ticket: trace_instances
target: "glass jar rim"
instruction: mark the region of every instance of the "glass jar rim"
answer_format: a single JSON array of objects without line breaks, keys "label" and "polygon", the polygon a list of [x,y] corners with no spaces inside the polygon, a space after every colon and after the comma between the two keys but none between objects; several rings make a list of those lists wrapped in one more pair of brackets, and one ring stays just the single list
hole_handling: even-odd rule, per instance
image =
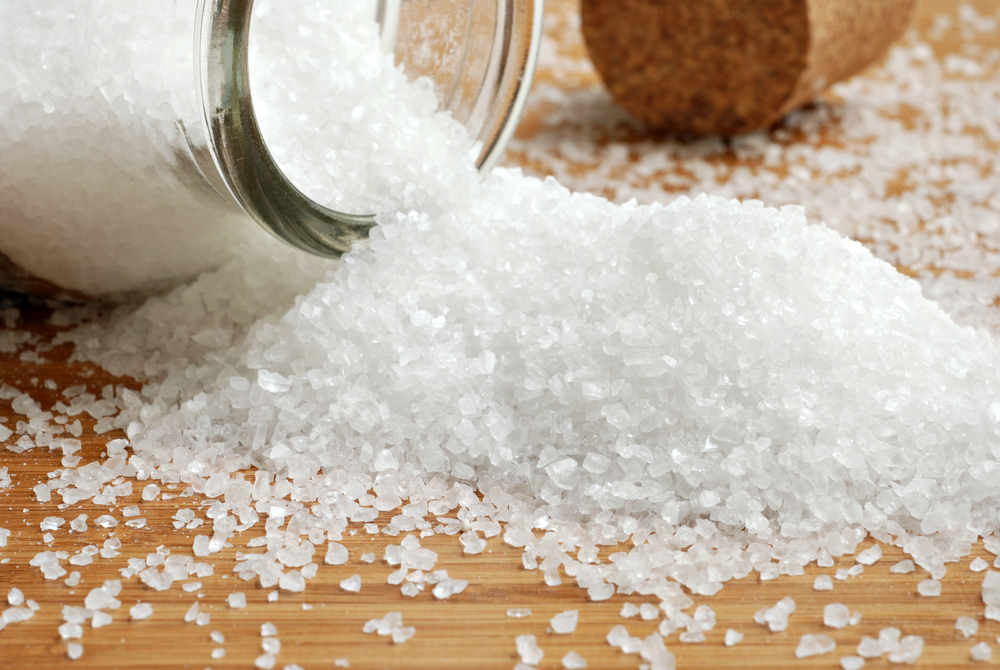
[{"label": "glass jar rim", "polygon": [[[228,192],[249,215],[273,234],[293,246],[320,256],[336,257],[349,251],[354,242],[367,238],[370,229],[376,225],[374,215],[357,215],[338,212],[323,206],[306,196],[286,177],[268,150],[257,121],[250,88],[249,59],[250,22],[253,0],[200,0],[200,34],[196,36],[196,46],[199,50],[201,104],[212,150],[212,158]],[[514,9],[505,16],[502,71],[496,84],[498,103],[492,115],[490,135],[481,152],[477,167],[484,173],[490,171],[500,159],[521,117],[533,79],[541,37],[543,0],[506,0]],[[385,11],[385,0],[380,0],[379,14]]]}]

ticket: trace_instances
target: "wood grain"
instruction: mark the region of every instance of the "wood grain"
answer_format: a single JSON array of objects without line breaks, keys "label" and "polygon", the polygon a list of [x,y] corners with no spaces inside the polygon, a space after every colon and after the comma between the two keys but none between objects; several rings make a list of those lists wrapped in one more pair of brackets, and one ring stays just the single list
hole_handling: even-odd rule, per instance
[{"label": "wood grain", "polygon": [[[385,546],[400,539],[368,533],[357,523],[344,541],[352,556],[348,566],[323,566],[303,593],[280,592],[278,602],[267,602],[269,590],[239,579],[232,571],[236,555],[262,528],[242,533],[235,546],[210,559],[216,570],[196,593],[186,593],[177,585],[165,592],[152,591],[135,579],[123,580],[122,603],[111,626],[84,630],[84,657],[72,662],[58,633],[63,605],[82,605],[87,592],[119,574],[128,557],[141,557],[163,546],[175,554],[192,555],[193,539],[202,530],[174,530],[170,517],[186,506],[203,518],[207,500],[197,497],[141,502],[138,485],[132,495],[117,502],[116,519],[125,505],[138,504],[147,527],[100,529],[92,521],[108,508],[86,503],[62,510],[56,502],[39,503],[30,489],[60,467],[60,454],[37,450],[22,454],[0,451],[0,466],[9,468],[14,486],[0,491],[0,526],[14,532],[0,553],[0,597],[15,585],[41,606],[29,622],[10,624],[0,632],[0,668],[132,668],[251,668],[260,652],[260,624],[274,622],[283,646],[275,668],[294,662],[309,670],[335,667],[335,659],[349,658],[351,668],[380,669],[460,668],[509,669],[517,662],[514,637],[534,633],[546,654],[540,668],[561,668],[560,658],[572,649],[585,656],[590,668],[638,668],[640,657],[622,654],[605,643],[605,635],[616,624],[625,624],[632,635],[644,636],[655,630],[656,623],[618,617],[623,602],[656,602],[655,598],[619,597],[593,604],[568,578],[560,587],[544,586],[540,573],[522,569],[519,551],[492,537],[484,554],[464,557],[455,537],[434,536],[422,542],[440,555],[437,567],[470,582],[466,591],[446,601],[436,601],[428,591],[408,599],[385,580],[393,569],[381,560]],[[974,667],[968,650],[980,640],[997,647],[1000,623],[984,620],[980,592],[982,577],[967,568],[973,557],[996,558],[977,545],[972,555],[949,567],[940,598],[917,596],[916,587],[927,573],[892,574],[888,567],[905,557],[895,548],[883,545],[884,558],[858,577],[834,582],[833,592],[815,592],[813,578],[855,564],[849,556],[826,570],[811,565],[804,576],[762,582],[755,576],[729,584],[713,598],[693,597],[716,610],[718,622],[703,644],[681,644],[673,634],[667,641],[679,668],[740,668],[837,667],[839,657],[852,653],[863,635],[876,636],[883,627],[896,626],[906,635],[922,635],[926,645],[918,666],[941,668]],[[44,387],[47,379],[60,388],[83,383],[95,394],[108,382],[138,387],[136,380],[112,378],[94,366],[68,363],[69,347],[48,348],[45,343],[58,330],[46,324],[47,309],[24,301],[19,329],[36,335],[42,361],[21,360],[18,354],[0,354],[0,381],[28,391],[47,408],[59,394]],[[89,544],[99,545],[113,535],[123,542],[120,556],[77,568],[83,580],[74,588],[44,578],[29,562],[37,552],[56,549],[74,552]],[[406,625],[417,626],[416,637],[402,645],[360,631],[365,621],[399,610]],[[787,631],[774,634],[751,621],[755,610],[772,605],[786,595],[798,604]],[[836,653],[809,659],[796,659],[793,652],[802,634],[823,632],[838,641]],[[822,607],[840,601],[864,616],[859,625],[836,630],[822,626]],[[572,635],[556,635],[546,632],[550,617],[569,608],[580,610],[580,624]],[[99,458],[107,440],[120,434],[96,435],[85,418],[83,462]],[[44,544],[39,524],[47,515],[67,518],[51,544]],[[980,620],[980,631],[968,640],[953,628],[957,617],[965,615]],[[196,600],[212,619],[206,627],[183,622],[184,613]],[[148,621],[128,621],[127,609],[139,601],[151,603],[156,611]],[[917,25],[926,26],[935,12],[952,7],[941,0],[922,5]],[[339,589],[339,581],[354,574],[363,576],[361,593],[351,594]],[[583,67],[578,77],[563,76],[560,83],[568,88],[594,85]],[[244,609],[230,609],[224,599],[233,591],[245,592],[249,605]],[[67,521],[88,513],[91,525],[85,533],[70,533]],[[745,640],[729,649],[721,642],[728,627],[745,633]],[[0,401],[0,414],[11,428],[19,418],[7,401]],[[537,116],[525,119],[521,137],[527,137],[545,121]],[[565,18],[574,4],[554,1],[548,10]],[[530,618],[508,618],[508,608],[531,608]],[[374,552],[379,559],[371,565],[359,563],[361,553]],[[565,58],[584,58],[577,46],[566,45]],[[217,645],[208,638],[211,631],[222,632],[226,643]],[[890,667],[884,658],[868,661],[868,668]],[[224,658],[212,659],[210,653],[219,646],[227,650]],[[977,4],[996,9],[1000,2]],[[605,549],[602,558],[619,549]]]}]

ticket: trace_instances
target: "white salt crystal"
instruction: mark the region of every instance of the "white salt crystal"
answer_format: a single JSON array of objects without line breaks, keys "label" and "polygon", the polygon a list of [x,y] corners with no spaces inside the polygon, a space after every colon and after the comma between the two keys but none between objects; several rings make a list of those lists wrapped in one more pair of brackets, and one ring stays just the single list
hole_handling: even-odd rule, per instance
[{"label": "white salt crystal", "polygon": [[567,670],[580,670],[587,667],[587,663],[584,657],[575,651],[571,651],[564,655],[561,661],[563,667]]},{"label": "white salt crystal", "polygon": [[360,575],[355,575],[346,579],[345,579],[340,582],[340,586],[343,590],[356,593],[360,591],[362,581]]},{"label": "white salt crystal", "polygon": [[189,607],[184,616],[184,621],[188,623],[196,622],[199,612],[199,606],[197,602],[195,602]]},{"label": "white salt crystal", "polygon": [[515,638],[516,647],[522,663],[529,665],[537,666],[544,656],[544,651],[537,645],[537,641],[534,635],[527,634],[520,635]]},{"label": "white salt crystal", "polygon": [[852,626],[859,624],[862,619],[862,615],[860,611],[852,613],[848,623]]},{"label": "white salt crystal", "polygon": [[234,609],[243,608],[247,606],[246,594],[239,592],[232,592],[227,597],[227,601],[229,606]]},{"label": "white salt crystal", "polygon": [[68,622],[59,626],[58,630],[59,634],[62,639],[78,639],[82,637],[83,631],[82,626],[78,623],[72,623]]},{"label": "white salt crystal", "polygon": [[885,651],[880,641],[879,640],[868,636],[864,636],[859,644],[857,648],[857,654],[862,657],[867,658],[875,658],[881,656]]},{"label": "white salt crystal", "polygon": [[83,648],[82,644],[76,643],[68,643],[67,646],[67,656],[72,660],[76,660],[82,657],[83,653]]},{"label": "white salt crystal", "polygon": [[294,592],[302,592],[305,588],[305,579],[300,571],[291,571],[281,575],[279,579],[279,587],[283,590]]},{"label": "white salt crystal", "polygon": [[275,666],[276,658],[273,654],[265,653],[257,657],[254,662],[255,667],[259,668],[262,670],[270,670]]},{"label": "white salt crystal", "polygon": [[730,628],[725,632],[724,642],[726,646],[734,646],[744,639],[744,634],[740,632]]},{"label": "white salt crystal", "polygon": [[989,567],[989,563],[980,557],[977,557],[971,561],[969,567],[971,571],[976,572],[981,572],[985,570]]},{"label": "white salt crystal", "polygon": [[332,541],[329,542],[327,552],[325,558],[325,562],[330,565],[342,565],[348,562],[349,557],[349,553],[346,547],[338,543]]},{"label": "white salt crystal", "polygon": [[579,610],[567,610],[552,617],[550,624],[553,632],[557,634],[569,634],[574,632],[577,626]]},{"label": "white salt crystal", "polygon": [[511,618],[523,618],[531,616],[532,612],[530,608],[511,608],[506,610],[506,615]]},{"label": "white salt crystal", "polygon": [[406,627],[402,626],[395,629],[391,632],[391,638],[394,644],[400,644],[404,643],[410,639],[415,635],[416,628],[412,626]]},{"label": "white salt crystal", "polygon": [[373,563],[375,560],[375,553],[366,553],[361,555],[361,561],[364,563]]},{"label": "white salt crystal", "polygon": [[138,603],[129,610],[130,617],[134,620],[143,620],[149,618],[153,613],[153,607],[147,603]]},{"label": "white salt crystal", "polygon": [[268,593],[267,598],[267,602],[277,602],[279,599],[279,592],[276,590]]},{"label": "white salt crystal", "polygon": [[865,659],[860,656],[848,656],[840,657],[840,665],[843,670],[861,670],[865,664]]},{"label": "white salt crystal", "polygon": [[831,653],[835,650],[836,644],[835,640],[826,635],[820,634],[806,634],[801,637],[795,652],[796,658],[802,658]]},{"label": "white salt crystal", "polygon": [[142,489],[142,499],[145,501],[153,501],[159,496],[160,492],[160,488],[154,484],[149,484]]},{"label": "white salt crystal", "polygon": [[795,611],[795,603],[793,599],[789,597],[785,597],[778,602],[773,608],[765,608],[757,612],[754,617],[755,622],[767,625],[771,631],[776,632],[787,629],[789,615]]},{"label": "white salt crystal", "polygon": [[897,573],[909,573],[915,571],[915,566],[912,560],[907,559],[897,563],[890,567],[890,572]]},{"label": "white salt crystal", "polygon": [[827,604],[824,608],[823,620],[825,625],[834,628],[842,628],[849,624],[850,618],[850,612],[848,607],[842,604]]},{"label": "white salt crystal", "polygon": [[918,593],[923,596],[939,596],[942,590],[942,586],[940,581],[933,579],[928,579],[920,582],[917,587]]},{"label": "white salt crystal", "polygon": [[266,622],[261,625],[260,632],[261,637],[273,637],[277,636],[277,628],[272,622]]},{"label": "white salt crystal", "polygon": [[907,663],[912,664],[916,662],[922,654],[924,643],[923,637],[911,635],[905,637],[900,641],[897,649],[889,651],[888,657],[889,663]]},{"label": "white salt crystal", "polygon": [[343,658],[337,658],[334,663],[335,667],[346,667],[344,668],[350,667],[350,663],[349,659]]},{"label": "white salt crystal", "polygon": [[266,637],[262,639],[262,647],[265,652],[276,655],[280,653],[281,646],[280,639],[273,637]]},{"label": "white salt crystal", "polygon": [[864,565],[872,565],[882,557],[881,545],[876,544],[858,553],[856,557],[856,561]]},{"label": "white salt crystal", "polygon": [[631,618],[637,616],[639,613],[639,607],[632,603],[626,602],[622,607],[620,611],[619,616],[626,618]]},{"label": "white salt crystal", "polygon": [[107,613],[102,611],[98,611],[93,614],[91,622],[93,628],[99,628],[108,625],[113,622],[113,617]]},{"label": "white salt crystal", "polygon": [[814,590],[821,591],[833,590],[833,586],[832,579],[827,575],[822,575],[815,578],[813,586]]},{"label": "white salt crystal", "polygon": [[656,620],[659,616],[659,608],[655,605],[648,603],[644,603],[639,606],[639,615],[642,620]]},{"label": "white salt crystal", "polygon": [[992,656],[992,649],[986,642],[979,642],[971,648],[971,656],[972,660],[982,662],[987,662],[991,660]]},{"label": "white salt crystal", "polygon": [[23,604],[25,599],[22,591],[16,587],[12,587],[7,595],[7,600],[8,604],[15,607]]},{"label": "white salt crystal", "polygon": [[225,642],[225,638],[223,634],[219,631],[212,631],[210,634],[210,639],[214,642],[218,644],[222,644]]},{"label": "white salt crystal", "polygon": [[966,616],[962,616],[957,619],[954,627],[963,634],[963,636],[967,638],[975,635],[979,628],[979,624],[977,620]]},{"label": "white salt crystal", "polygon": [[223,648],[214,648],[211,653],[211,658],[216,660],[224,658],[226,655],[226,650]]}]

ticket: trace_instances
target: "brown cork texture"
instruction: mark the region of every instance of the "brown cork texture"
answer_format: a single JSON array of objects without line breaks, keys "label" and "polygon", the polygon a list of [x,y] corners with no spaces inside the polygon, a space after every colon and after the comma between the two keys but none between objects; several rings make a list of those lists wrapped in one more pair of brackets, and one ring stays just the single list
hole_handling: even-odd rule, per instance
[{"label": "brown cork texture", "polygon": [[731,135],[750,132],[773,124],[789,111],[812,99],[822,88],[854,74],[880,57],[891,43],[905,31],[916,5],[914,0],[581,0],[582,26],[590,57],[615,100],[637,119],[651,128],[682,135]]}]

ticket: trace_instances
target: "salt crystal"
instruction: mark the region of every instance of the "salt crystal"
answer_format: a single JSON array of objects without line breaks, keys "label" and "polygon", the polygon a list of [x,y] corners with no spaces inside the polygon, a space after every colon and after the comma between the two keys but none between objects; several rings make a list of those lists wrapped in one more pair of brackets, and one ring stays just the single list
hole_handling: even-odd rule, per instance
[{"label": "salt crystal", "polygon": [[975,635],[979,628],[979,624],[977,620],[966,616],[962,616],[957,619],[954,627],[961,632],[965,638]]},{"label": "salt crystal", "polygon": [[130,617],[134,620],[143,620],[149,618],[153,613],[153,607],[147,603],[138,603],[129,610]]},{"label": "salt crystal", "polygon": [[912,560],[907,559],[897,563],[890,567],[890,572],[897,573],[909,573],[914,571],[915,566]]},{"label": "salt crystal", "polygon": [[648,603],[644,603],[639,606],[639,615],[642,620],[656,620],[659,616],[659,608],[652,604]]},{"label": "salt crystal", "polygon": [[225,642],[225,638],[223,634],[219,631],[212,631],[210,634],[210,639],[214,642],[218,644],[222,644]]},{"label": "salt crystal", "polygon": [[394,644],[400,644],[404,643],[410,639],[415,635],[416,629],[415,627],[402,627],[402,626],[395,629],[391,632],[391,638]]},{"label": "salt crystal", "polygon": [[860,656],[848,656],[840,657],[840,665],[843,670],[861,670],[865,664],[865,659]]},{"label": "salt crystal", "polygon": [[530,608],[511,608],[506,610],[506,615],[511,618],[523,618],[531,616],[532,612]]},{"label": "salt crystal", "polygon": [[216,660],[224,658],[226,655],[226,650],[223,648],[214,648],[211,653],[211,658]]},{"label": "salt crystal", "polygon": [[261,625],[260,632],[261,637],[273,637],[277,636],[277,628],[272,622],[266,622]]},{"label": "salt crystal", "polygon": [[346,591],[356,593],[360,591],[362,581],[360,575],[355,575],[346,579],[345,579],[340,582],[340,588]]},{"label": "salt crystal", "polygon": [[740,632],[730,628],[725,632],[724,642],[726,646],[734,646],[744,639],[744,634]]},{"label": "salt crystal", "polygon": [[992,656],[992,649],[986,642],[979,642],[971,648],[971,656],[972,660],[982,662],[987,662],[991,660]]},{"label": "salt crystal", "polygon": [[815,578],[813,586],[814,590],[821,591],[833,590],[833,586],[832,579],[827,575],[822,575]]},{"label": "salt crystal", "polygon": [[569,634],[574,632],[577,626],[579,610],[567,610],[552,617],[550,624],[553,632],[557,634]]},{"label": "salt crystal", "polygon": [[587,663],[584,657],[575,651],[570,651],[561,659],[562,666],[567,670],[580,670],[587,667]]},{"label": "salt crystal", "polygon": [[68,643],[67,646],[67,656],[72,660],[76,660],[82,657],[83,653],[83,648],[82,644],[76,643]]},{"label": "salt crystal", "polygon": [[867,658],[875,658],[881,656],[885,651],[880,641],[879,640],[868,636],[864,636],[859,644],[857,648],[857,654],[862,657]]},{"label": "salt crystal", "polygon": [[942,586],[940,581],[932,579],[920,581],[917,587],[918,593],[923,596],[929,596],[931,597],[940,595],[942,590]]},{"label": "salt crystal", "polygon": [[342,565],[348,562],[349,556],[349,552],[343,545],[331,541],[328,545],[327,552],[325,558],[325,562],[330,565]]},{"label": "salt crystal", "polygon": [[857,554],[856,559],[857,562],[868,566],[872,565],[882,557],[882,550],[880,545],[876,544]]},{"label": "salt crystal", "polygon": [[273,637],[266,637],[262,639],[262,647],[265,652],[276,655],[280,653],[281,646],[280,639]]},{"label": "salt crystal", "polygon": [[544,656],[544,652],[538,647],[535,635],[518,635],[515,639],[517,651],[520,657],[521,662],[530,665],[537,666]]},{"label": "salt crystal", "polygon": [[796,658],[802,658],[825,654],[833,652],[836,646],[836,642],[827,635],[817,634],[806,634],[801,637],[795,652]]},{"label": "salt crystal", "polygon": [[245,594],[240,592],[233,592],[228,595],[227,598],[228,605],[232,608],[237,609],[246,607],[247,603]]},{"label": "salt crystal", "polygon": [[102,611],[98,611],[93,614],[91,622],[93,628],[99,628],[108,625],[113,622],[113,617],[109,614]]},{"label": "salt crystal", "polygon": [[848,607],[842,604],[827,604],[824,609],[823,620],[825,625],[834,628],[842,628],[849,624],[850,618],[850,612]]},{"label": "salt crystal", "polygon": [[889,663],[905,663],[912,664],[916,662],[922,654],[924,643],[923,637],[911,635],[905,637],[900,641],[897,649],[889,651],[888,657]]},{"label": "salt crystal", "polygon": [[275,667],[276,658],[273,654],[265,653],[257,657],[254,662],[255,667],[259,668],[262,670],[270,670]]},{"label": "salt crystal", "polygon": [[970,570],[974,572],[981,572],[985,570],[989,567],[989,563],[980,557],[976,557],[976,558],[972,560],[969,566]]},{"label": "salt crystal", "polygon": [[23,594],[21,590],[13,586],[8,593],[7,597],[7,601],[9,605],[14,606],[19,606],[23,604],[25,599]]}]

